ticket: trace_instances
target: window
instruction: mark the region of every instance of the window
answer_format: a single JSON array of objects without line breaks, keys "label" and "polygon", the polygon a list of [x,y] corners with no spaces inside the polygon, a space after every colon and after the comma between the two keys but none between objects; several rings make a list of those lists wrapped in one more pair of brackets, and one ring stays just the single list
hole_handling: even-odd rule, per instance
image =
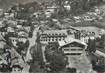
[{"label": "window", "polygon": [[64,55],[81,55],[81,53],[67,53]]},{"label": "window", "polygon": [[58,41],[58,38],[56,38],[56,41]]},{"label": "window", "polygon": [[63,34],[59,33],[60,36]]},{"label": "window", "polygon": [[78,49],[71,49],[71,51],[76,51]]},{"label": "window", "polygon": [[40,38],[40,41],[43,41],[43,38]]},{"label": "window", "polygon": [[65,35],[65,33],[62,34]]},{"label": "window", "polygon": [[47,34],[50,36],[52,34]]},{"label": "window", "polygon": [[65,37],[63,37],[63,40],[65,40]]},{"label": "window", "polygon": [[54,41],[54,38],[52,38],[52,41]]},{"label": "window", "polygon": [[59,34],[56,33],[55,35],[57,36]]},{"label": "window", "polygon": [[54,34],[51,35],[54,36]]},{"label": "window", "polygon": [[69,51],[69,49],[64,49],[64,51]]},{"label": "window", "polygon": [[43,38],[43,41],[45,41],[45,38]]},{"label": "window", "polygon": [[45,41],[47,41],[47,38],[45,38]]},{"label": "window", "polygon": [[59,38],[59,41],[61,41],[61,38]]},{"label": "window", "polygon": [[49,40],[50,41],[51,41],[50,37]]},{"label": "window", "polygon": [[50,41],[50,38],[48,36],[47,41]]},{"label": "window", "polygon": [[70,53],[70,55],[81,55],[81,53]]},{"label": "window", "polygon": [[84,49],[71,49],[71,51],[82,51]]},{"label": "window", "polygon": [[82,51],[84,49],[78,49],[78,51]]}]

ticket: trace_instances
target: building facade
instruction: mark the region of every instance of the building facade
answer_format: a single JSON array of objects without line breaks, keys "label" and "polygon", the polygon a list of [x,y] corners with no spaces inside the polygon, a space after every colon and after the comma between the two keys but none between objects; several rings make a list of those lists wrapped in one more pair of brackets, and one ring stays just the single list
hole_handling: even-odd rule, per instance
[{"label": "building facade", "polygon": [[84,42],[83,42],[79,40],[70,38],[72,39],[70,40],[68,39],[64,41],[59,42],[60,47],[59,47],[63,52],[64,50],[64,54],[67,55],[75,56],[79,56],[83,53],[87,46]]},{"label": "building facade", "polygon": [[66,30],[49,30],[51,31],[47,30],[49,31],[44,31],[40,36],[40,42],[43,43],[56,42],[64,40],[67,38],[67,34]]}]

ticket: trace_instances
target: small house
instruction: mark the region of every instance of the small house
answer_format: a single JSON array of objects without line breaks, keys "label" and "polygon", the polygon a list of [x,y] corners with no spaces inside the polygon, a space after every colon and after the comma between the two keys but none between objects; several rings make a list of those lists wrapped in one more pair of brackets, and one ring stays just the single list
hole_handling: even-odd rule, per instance
[{"label": "small house", "polygon": [[15,29],[12,27],[7,27],[7,32],[15,32]]},{"label": "small house", "polygon": [[13,36],[12,36],[8,38],[10,39],[10,40],[14,47],[15,46],[16,47],[17,42],[18,38]]},{"label": "small house", "polygon": [[21,36],[19,36],[18,41],[25,43],[27,41],[27,37]]}]

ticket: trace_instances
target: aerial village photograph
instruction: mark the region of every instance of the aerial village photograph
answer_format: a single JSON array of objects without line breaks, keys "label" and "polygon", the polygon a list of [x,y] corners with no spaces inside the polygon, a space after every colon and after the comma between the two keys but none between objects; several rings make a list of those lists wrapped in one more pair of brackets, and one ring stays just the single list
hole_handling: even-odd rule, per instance
[{"label": "aerial village photograph", "polygon": [[105,73],[105,0],[0,0],[0,73]]}]

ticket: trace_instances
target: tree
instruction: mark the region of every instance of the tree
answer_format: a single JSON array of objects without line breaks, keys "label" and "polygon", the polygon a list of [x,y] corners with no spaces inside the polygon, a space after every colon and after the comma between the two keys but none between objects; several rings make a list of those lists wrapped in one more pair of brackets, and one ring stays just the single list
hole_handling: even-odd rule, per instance
[{"label": "tree", "polygon": [[40,42],[40,34],[38,30],[37,35],[36,43],[37,51],[37,55],[40,66],[43,68],[44,64],[43,59],[42,46]]},{"label": "tree", "polygon": [[105,50],[105,35],[104,33],[101,37],[101,42],[102,48],[104,48]]},{"label": "tree", "polygon": [[67,68],[67,73],[76,73],[76,68]]},{"label": "tree", "polygon": [[92,64],[93,70],[97,71],[97,72],[101,73],[105,72],[105,58],[103,57],[98,58],[98,61],[96,62],[93,61]]},{"label": "tree", "polygon": [[64,69],[66,67],[67,61],[66,57],[63,55],[61,54],[63,53],[59,53],[55,52],[54,53],[52,57],[51,65],[51,69],[55,71],[59,71]]},{"label": "tree", "polygon": [[96,50],[96,40],[94,39],[90,39],[89,37],[88,43],[88,47],[87,48],[90,53],[93,52],[97,51]]},{"label": "tree", "polygon": [[53,71],[56,71],[57,72],[62,70],[65,69],[66,65],[68,62],[67,63],[67,58],[63,53],[62,51],[58,50],[58,47],[56,47],[53,45],[54,46],[48,45],[47,44],[45,51],[45,55],[47,62],[51,63],[50,64],[49,68]]},{"label": "tree", "polygon": [[35,44],[35,45],[31,47],[30,51],[32,58],[32,60],[30,64],[30,71],[29,69],[30,73],[33,72],[38,72],[36,71],[40,72],[41,71],[39,63],[40,63],[39,58],[39,54],[38,56],[39,53],[37,51],[37,44]]}]

